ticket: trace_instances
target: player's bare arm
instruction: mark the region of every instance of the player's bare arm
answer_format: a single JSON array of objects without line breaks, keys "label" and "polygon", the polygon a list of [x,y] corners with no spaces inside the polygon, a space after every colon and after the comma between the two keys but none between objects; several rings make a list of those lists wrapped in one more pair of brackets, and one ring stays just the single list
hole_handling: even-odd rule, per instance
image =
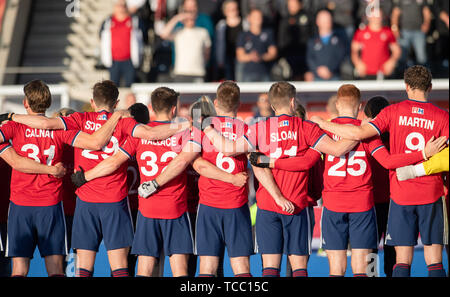
[{"label": "player's bare arm", "polygon": [[184,146],[182,150],[167,166],[164,171],[153,180],[148,182],[145,182],[140,185],[138,189],[139,195],[144,198],[147,198],[155,192],[162,186],[169,182],[176,177],[182,173],[187,167],[192,162],[196,159],[200,152],[199,145],[192,142],[187,142]]},{"label": "player's bare arm", "polygon": [[292,202],[285,198],[282,194],[274,178],[270,169],[266,168],[260,168],[252,165],[253,171],[255,176],[263,187],[267,190],[278,206],[284,211],[290,213],[294,213],[295,207]]},{"label": "player's bare arm", "polygon": [[312,116],[310,120],[318,124],[321,129],[328,131],[334,134],[346,139],[359,141],[365,139],[372,137],[378,134],[375,127],[370,124],[360,125],[362,126],[348,125],[338,124],[333,122],[327,121],[317,116]]},{"label": "player's bare arm", "polygon": [[196,171],[201,175],[211,179],[219,180],[224,182],[232,184],[238,187],[243,187],[247,183],[248,177],[247,172],[241,172],[236,174],[232,174],[224,171],[220,169],[210,162],[206,160],[201,157],[197,157],[192,164],[195,171]]},{"label": "player's bare arm", "polygon": [[215,129],[211,126],[207,126],[204,130],[205,135],[209,138],[210,141],[213,145],[218,151],[223,153],[225,156],[230,157],[238,155],[244,153],[250,152],[252,149],[245,137],[239,137],[236,141],[232,141],[226,138],[222,135]]},{"label": "player's bare arm", "polygon": [[314,148],[323,153],[337,157],[344,155],[352,150],[358,143],[358,141],[350,140],[346,139],[342,139],[338,141],[335,141],[328,136],[324,135],[315,146],[316,147]]},{"label": "player's bare arm", "polygon": [[14,169],[21,172],[29,174],[47,174],[52,175],[57,178],[62,178],[66,174],[66,170],[61,162],[53,166],[49,166],[44,164],[39,163],[31,159],[18,155],[14,149],[11,147],[4,150],[0,156]]},{"label": "player's bare arm", "polygon": [[138,138],[150,140],[161,140],[169,138],[174,135],[185,130],[190,128],[191,126],[190,122],[186,121],[186,122],[177,123],[173,123],[151,127],[146,125],[140,125],[136,127],[134,131],[132,136]]}]

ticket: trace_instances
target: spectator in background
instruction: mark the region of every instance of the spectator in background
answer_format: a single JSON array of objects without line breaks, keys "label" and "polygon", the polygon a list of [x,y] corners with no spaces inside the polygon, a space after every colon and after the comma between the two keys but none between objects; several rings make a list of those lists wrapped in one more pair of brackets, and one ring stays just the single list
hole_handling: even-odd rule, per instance
[{"label": "spectator in background", "polygon": [[[193,14],[194,21],[195,27],[198,27],[206,29],[209,35],[211,41],[214,37],[214,25],[210,16],[206,14],[202,13],[199,13],[198,5],[197,0],[184,0],[184,1],[182,5],[182,12],[190,13]],[[183,28],[184,24],[184,23],[180,21],[176,24],[175,29]]]},{"label": "spectator in background", "polygon": [[261,11],[257,9],[252,9],[247,17],[249,24],[249,31],[241,32],[238,37],[236,55],[238,62],[242,63],[242,81],[245,82],[270,81],[270,66],[277,56],[277,48],[275,43],[272,29],[263,29],[263,15]]},{"label": "spectator in background", "polygon": [[143,37],[141,24],[138,17],[130,15],[127,9],[125,0],[116,0],[113,11],[113,15],[107,18],[101,27],[100,33],[101,47],[101,60],[105,67],[109,69],[110,78],[117,86],[121,86],[121,79],[124,79],[124,86],[129,88],[135,80],[135,69],[139,67],[141,63],[141,58],[143,51]]},{"label": "spectator in background", "polygon": [[[391,17],[391,27],[395,36],[400,39],[398,41],[402,48],[402,64],[407,67],[417,64],[425,65],[427,63],[426,42],[426,35],[430,29],[432,16],[431,11],[425,0],[393,0],[394,6]],[[415,58],[415,62],[408,62],[411,46],[414,50]]]},{"label": "spectator in background", "polygon": [[[210,55],[211,45],[211,40],[207,31],[205,28],[195,26],[196,13],[192,11],[185,11],[175,16],[169,21],[164,29],[161,33],[160,37],[164,39],[174,41],[175,53],[175,60],[173,72],[175,76],[174,80],[177,82],[204,82],[206,73],[206,65]],[[183,22],[183,26],[177,28],[177,23]]]},{"label": "spectator in background", "polygon": [[309,81],[314,80],[318,81],[339,80],[340,76],[340,67],[346,56],[346,51],[347,47],[346,42],[342,36],[333,29],[333,18],[331,13],[327,10],[320,10],[317,14],[316,19],[316,23],[318,30],[318,35],[309,39],[307,47],[307,63],[310,73],[305,76],[305,80]]},{"label": "spectator in background", "polygon": [[448,77],[449,57],[449,0],[434,0],[434,14],[436,21],[436,31],[438,35],[435,48],[434,56],[438,57],[439,67],[445,69],[446,77]]},{"label": "spectator in background", "polygon": [[336,26],[336,32],[342,34],[344,39],[344,34],[348,44],[352,38],[356,24],[355,18],[356,4],[356,0],[312,0],[311,3],[311,7],[313,14],[317,14],[320,11],[325,9],[330,11],[332,14],[334,22]]},{"label": "spectator in background", "polygon": [[227,0],[223,2],[222,9],[225,18],[219,21],[216,27],[216,62],[219,72],[219,79],[231,80],[235,80],[236,50],[236,45],[239,34],[243,31],[243,21],[239,14],[239,6],[237,0]]},{"label": "spectator in background", "polygon": [[312,23],[308,13],[303,8],[302,0],[287,0],[288,15],[282,18],[278,27],[278,49],[281,57],[285,58],[289,64],[293,72],[293,80],[304,80],[303,74],[307,72],[306,55],[307,42],[312,35]]},{"label": "spectator in background", "polygon": [[388,77],[392,75],[399,59],[401,55],[401,49],[397,42],[393,33],[389,27],[383,27],[383,14],[381,9],[376,9],[371,11],[368,17],[368,24],[366,28],[357,30],[353,39],[351,47],[351,58],[359,78],[370,79],[376,79],[377,77]]},{"label": "spectator in background", "polygon": [[274,116],[274,113],[269,101],[269,97],[267,93],[260,93],[258,97],[256,104],[256,108],[254,108],[253,113],[253,117],[249,120],[247,124],[251,125],[267,118]]},{"label": "spectator in background", "polygon": [[286,0],[240,0],[242,16],[247,17],[254,8],[260,10],[263,16],[263,24],[264,28],[270,28],[275,31],[277,24],[278,11],[282,9],[282,5],[279,4]]}]

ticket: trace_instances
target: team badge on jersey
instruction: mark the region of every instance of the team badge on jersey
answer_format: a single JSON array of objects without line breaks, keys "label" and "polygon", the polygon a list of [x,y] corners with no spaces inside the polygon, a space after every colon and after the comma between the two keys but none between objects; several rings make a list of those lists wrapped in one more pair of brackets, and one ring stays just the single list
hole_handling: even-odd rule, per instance
[{"label": "team badge on jersey", "polygon": [[230,122],[226,122],[222,123],[221,129],[222,128],[233,128],[233,124]]},{"label": "team badge on jersey", "polygon": [[412,107],[412,113],[414,114],[418,114],[423,115],[424,113],[424,109],[422,108],[416,107]]},{"label": "team badge on jersey", "polygon": [[107,115],[105,114],[100,114],[99,116],[98,114],[97,120],[101,120],[106,121],[107,119]]},{"label": "team badge on jersey", "polygon": [[289,126],[289,121],[287,120],[283,120],[285,121],[281,121],[279,124],[279,127],[285,127]]}]

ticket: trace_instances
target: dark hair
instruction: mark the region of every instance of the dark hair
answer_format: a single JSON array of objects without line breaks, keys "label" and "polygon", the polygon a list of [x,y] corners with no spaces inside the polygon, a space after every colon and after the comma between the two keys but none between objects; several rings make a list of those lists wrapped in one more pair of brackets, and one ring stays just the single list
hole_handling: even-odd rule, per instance
[{"label": "dark hair", "polygon": [[381,110],[389,105],[389,101],[383,96],[375,96],[371,98],[370,98],[366,104],[364,108],[364,112],[366,116],[370,118],[374,118],[378,115]]},{"label": "dark hair", "polygon": [[414,65],[416,66],[412,66],[405,70],[404,75],[404,82],[408,85],[409,85],[412,90],[417,89],[425,92],[428,91],[432,84],[432,75],[429,69],[421,65]]},{"label": "dark hair", "polygon": [[306,111],[303,105],[298,102],[297,101],[297,106],[295,110],[295,115],[303,120],[307,119],[306,118]]},{"label": "dark hair", "polygon": [[[371,98],[370,98],[366,104],[364,108],[364,112],[367,117],[374,118],[380,113],[380,111],[389,105],[389,101],[383,96],[375,96]],[[388,147],[389,143],[389,134],[390,133],[386,132],[380,136],[383,143]]]},{"label": "dark hair", "polygon": [[218,86],[217,93],[217,98],[219,106],[224,109],[224,111],[228,112],[235,111],[239,108],[240,102],[240,89],[236,82],[230,81],[225,81]]},{"label": "dark hair", "polygon": [[93,99],[96,105],[99,106],[106,106],[111,108],[115,107],[114,106],[117,102],[119,94],[119,91],[116,85],[113,81],[109,80],[103,80],[105,81],[98,82],[94,85],[93,90]]},{"label": "dark hair", "polygon": [[36,113],[43,113],[50,107],[52,99],[51,94],[49,88],[43,81],[39,80],[34,80],[27,83],[24,87],[24,93],[29,106],[32,111]]},{"label": "dark hair", "polygon": [[144,124],[148,124],[148,123],[150,120],[149,110],[148,110],[147,106],[141,103],[136,103],[132,105],[131,105],[128,109],[135,120],[140,123]]},{"label": "dark hair", "polygon": [[177,106],[178,99],[179,97],[179,93],[174,91],[174,90],[167,87],[159,87],[152,92],[151,97],[151,102],[152,108],[155,112],[156,113],[165,113],[169,112],[172,107]]}]

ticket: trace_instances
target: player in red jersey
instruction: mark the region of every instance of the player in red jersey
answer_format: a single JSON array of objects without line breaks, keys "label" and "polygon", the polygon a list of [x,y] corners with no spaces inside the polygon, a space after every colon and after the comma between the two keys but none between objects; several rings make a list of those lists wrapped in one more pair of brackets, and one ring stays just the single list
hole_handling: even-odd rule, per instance
[{"label": "player in red jersey", "polygon": [[0,144],[0,188],[3,190],[0,194],[0,269],[0,277],[6,277],[11,275],[11,266],[10,259],[5,256],[5,252],[3,248],[4,244],[6,242],[7,220],[7,216],[10,192],[11,168],[24,173],[31,174],[48,174],[53,176],[59,178],[65,175],[66,171],[62,163],[59,163],[54,166],[50,166],[38,163],[33,160],[18,155],[10,143]]},{"label": "player in red jersey", "polygon": [[[386,239],[386,244],[395,245],[396,255],[396,263],[392,276],[410,276],[410,268],[419,231],[424,245],[424,255],[430,276],[446,276],[442,264],[442,254],[443,244],[447,243],[444,234],[444,227],[445,217],[442,200],[443,192],[443,183],[441,175],[432,175],[405,181],[398,181],[395,171],[390,171],[391,198]],[[313,119],[324,129],[332,133],[348,139],[362,140],[386,132],[390,133],[390,149],[393,154],[417,152],[424,149],[426,141],[433,137],[449,136],[448,112],[435,106],[427,100],[432,87],[432,77],[430,71],[422,66],[412,66],[405,71],[404,78],[408,99],[396,104],[392,104],[381,111],[376,118],[367,124],[359,126],[353,126],[327,122],[318,117]]]},{"label": "player in red jersey", "polygon": [[[33,255],[34,249],[37,243],[46,263],[48,275],[63,275],[62,263],[63,257],[67,252],[65,237],[66,232],[62,206],[62,180],[44,175],[26,174],[13,170],[8,225],[7,255],[13,258],[13,266],[12,275],[27,276],[30,259]],[[107,128],[112,129],[109,124],[95,135],[98,139],[93,141],[93,135],[89,135],[80,131],[55,131],[39,129],[34,129],[19,123],[10,121],[0,127],[0,143],[6,140],[13,140],[12,145],[19,154],[40,163],[50,165],[62,161],[63,148],[65,144],[90,149],[96,149],[108,141]],[[51,105],[51,95],[47,85],[40,81],[33,81],[24,86],[25,98],[22,103],[29,114],[43,117],[46,109]]]},{"label": "player in red jersey", "polygon": [[[169,255],[173,276],[187,276],[187,260],[193,249],[190,224],[187,211],[186,174],[182,173],[164,187],[150,199],[139,196],[139,210],[137,227],[132,249],[132,253],[138,255],[138,270],[137,275],[144,276],[151,276],[156,262],[160,254],[163,245],[165,255]],[[122,146],[119,153],[101,163],[91,170],[85,172],[83,180],[90,181],[86,185],[93,182],[97,179],[113,172],[135,154],[138,163],[141,180],[144,182],[155,177],[163,171],[167,171],[166,166],[187,143],[191,144],[189,131],[185,131],[167,139],[159,141],[150,141],[128,138],[127,142]],[[148,126],[160,126],[170,121],[176,113],[178,94],[170,89],[162,87],[155,90],[152,94],[152,108],[156,116],[156,121],[151,122]],[[210,163],[211,168],[218,170]],[[77,172],[76,176],[82,174]]]},{"label": "player in red jersey", "polygon": [[[114,276],[127,276],[127,254],[132,242],[133,232],[127,199],[126,166],[122,166],[118,171],[111,175],[97,180],[76,190],[78,198],[74,218],[72,237],[73,247],[77,249],[77,276],[92,276],[96,253],[103,237],[107,249],[111,267]],[[151,128],[145,125],[139,125],[133,119],[127,118],[120,120],[121,112],[118,116],[111,114],[118,102],[118,89],[112,81],[103,81],[96,84],[93,89],[93,98],[91,104],[95,112],[75,113],[67,117],[55,118],[48,118],[40,116],[20,115],[11,115],[12,120],[29,125],[34,128],[77,130],[81,130],[91,134],[102,130],[109,132],[110,142],[99,150],[75,149],[75,168],[90,169],[103,160],[114,154],[125,141],[128,136],[133,136],[149,139],[159,139],[168,137],[179,131],[188,128],[184,125],[169,125]],[[90,208],[101,208],[102,209],[91,212]],[[105,126],[113,128],[107,131]]]}]

